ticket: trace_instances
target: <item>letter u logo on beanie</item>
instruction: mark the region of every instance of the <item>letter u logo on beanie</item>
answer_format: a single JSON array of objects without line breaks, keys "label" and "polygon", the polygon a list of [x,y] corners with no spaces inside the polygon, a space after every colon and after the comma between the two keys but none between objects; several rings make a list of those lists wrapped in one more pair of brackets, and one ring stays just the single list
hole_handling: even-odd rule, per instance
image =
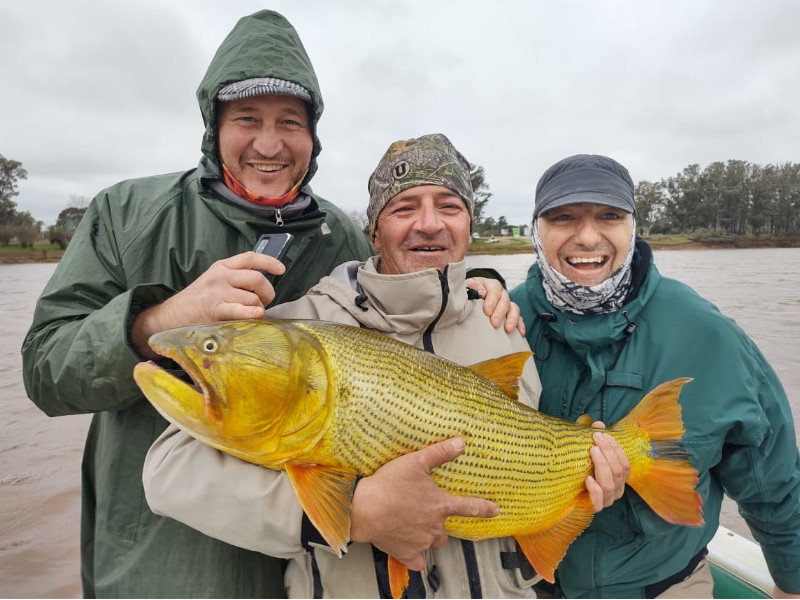
[{"label": "letter u logo on beanie", "polygon": [[402,161],[393,166],[392,172],[394,179],[401,179],[408,175],[410,168],[410,164],[406,161]]}]

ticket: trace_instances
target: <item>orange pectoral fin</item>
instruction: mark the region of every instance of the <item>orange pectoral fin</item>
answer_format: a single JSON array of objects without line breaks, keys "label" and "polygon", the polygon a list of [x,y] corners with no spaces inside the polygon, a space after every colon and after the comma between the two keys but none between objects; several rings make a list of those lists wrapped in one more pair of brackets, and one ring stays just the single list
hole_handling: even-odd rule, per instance
[{"label": "orange pectoral fin", "polygon": [[568,547],[584,530],[590,523],[593,517],[593,507],[588,492],[584,491],[576,497],[575,501],[563,516],[552,528],[524,536],[515,536],[520,547],[528,560],[538,573],[547,581],[553,583],[555,570],[565,555]]},{"label": "orange pectoral fin", "polygon": [[499,358],[487,360],[470,366],[469,368],[476,373],[488,379],[503,390],[506,395],[513,399],[517,399],[519,386],[519,381],[526,361],[533,353],[529,351],[524,351],[510,354]]},{"label": "orange pectoral fin", "polygon": [[388,556],[388,574],[390,585],[390,590],[394,599],[400,599],[407,587],[409,582],[409,573],[406,566],[394,557]]},{"label": "orange pectoral fin", "polygon": [[356,473],[349,469],[317,465],[302,465],[287,463],[286,470],[299,501],[309,519],[332,549],[341,557],[347,546],[350,530],[350,512],[356,477]]}]

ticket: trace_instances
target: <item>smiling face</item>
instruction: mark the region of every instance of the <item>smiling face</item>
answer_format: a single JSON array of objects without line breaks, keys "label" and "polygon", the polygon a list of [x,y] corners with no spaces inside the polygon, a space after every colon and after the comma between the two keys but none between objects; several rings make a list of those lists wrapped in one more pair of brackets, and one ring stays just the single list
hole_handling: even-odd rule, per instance
[{"label": "smiling face", "polygon": [[381,254],[381,272],[385,274],[404,274],[416,272],[428,268],[437,268],[442,272],[447,264],[462,261],[471,242],[470,229],[471,217],[463,199],[456,193],[443,186],[426,185],[410,188],[397,194],[390,200],[378,216],[374,240],[375,247]]},{"label": "smiling face", "polygon": [[625,263],[631,245],[633,221],[632,215],[620,209],[600,204],[582,203],[555,208],[541,215],[538,219],[539,234],[546,259],[553,268],[575,283],[589,287],[599,284],[608,278]]},{"label": "smiling face", "polygon": [[307,104],[299,98],[282,95],[261,95],[220,103],[218,114],[218,133],[220,158],[237,180],[253,193],[266,197],[279,197],[284,195],[303,177],[309,166],[313,149],[311,126]]}]

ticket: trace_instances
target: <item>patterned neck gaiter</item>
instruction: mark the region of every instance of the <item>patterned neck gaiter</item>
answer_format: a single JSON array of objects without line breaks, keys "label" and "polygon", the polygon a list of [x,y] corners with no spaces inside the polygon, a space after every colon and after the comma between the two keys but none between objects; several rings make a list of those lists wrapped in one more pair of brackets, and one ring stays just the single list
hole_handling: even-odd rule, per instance
[{"label": "patterned neck gaiter", "polygon": [[305,177],[307,172],[303,174],[299,180],[285,195],[278,197],[265,197],[254,193],[249,190],[231,174],[227,166],[222,164],[224,182],[229,189],[239,196],[255,204],[262,206],[281,207],[287,204],[296,198],[299,193],[301,184]]},{"label": "patterned neck gaiter", "polygon": [[578,314],[606,314],[618,310],[623,304],[631,288],[632,274],[631,267],[635,244],[635,218],[634,218],[629,252],[622,266],[606,280],[594,286],[588,287],[573,282],[554,269],[546,259],[539,234],[537,218],[533,225],[533,240],[537,255],[537,259],[543,276],[542,281],[546,297],[553,306],[562,311]]}]

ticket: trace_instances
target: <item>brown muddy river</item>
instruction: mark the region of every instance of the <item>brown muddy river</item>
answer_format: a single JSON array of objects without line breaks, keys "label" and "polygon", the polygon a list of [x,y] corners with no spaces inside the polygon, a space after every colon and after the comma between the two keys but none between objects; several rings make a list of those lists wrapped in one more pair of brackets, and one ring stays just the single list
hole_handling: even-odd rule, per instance
[{"label": "brown muddy river", "polygon": [[[0,265],[0,328],[4,341],[0,348],[0,408],[3,418],[0,424],[0,597],[39,598],[81,598],[79,568],[80,463],[83,443],[90,419],[88,415],[48,418],[27,399],[22,383],[20,347],[31,320],[34,302],[55,268],[54,264]],[[740,324],[758,344],[781,378],[791,401],[796,426],[800,419],[800,249],[756,249],[742,250],[658,251],[655,259],[663,274],[686,282]],[[470,256],[469,264],[493,266],[504,275],[511,287],[523,280],[534,255]],[[723,509],[723,525],[743,535],[750,535],[731,502]]]}]

